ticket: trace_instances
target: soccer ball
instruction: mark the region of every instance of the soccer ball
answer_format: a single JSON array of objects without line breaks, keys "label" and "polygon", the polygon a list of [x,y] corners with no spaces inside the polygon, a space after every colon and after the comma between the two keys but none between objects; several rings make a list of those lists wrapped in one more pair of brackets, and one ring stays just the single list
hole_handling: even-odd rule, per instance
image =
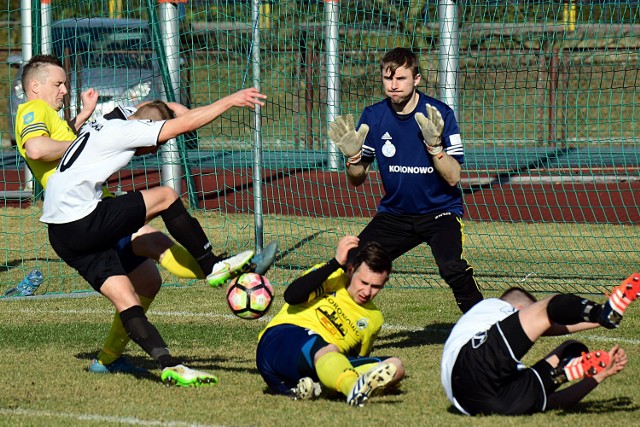
[{"label": "soccer ball", "polygon": [[227,302],[232,312],[237,316],[243,319],[256,319],[261,317],[269,311],[274,294],[274,289],[266,277],[255,273],[245,273],[232,280],[227,290]]}]

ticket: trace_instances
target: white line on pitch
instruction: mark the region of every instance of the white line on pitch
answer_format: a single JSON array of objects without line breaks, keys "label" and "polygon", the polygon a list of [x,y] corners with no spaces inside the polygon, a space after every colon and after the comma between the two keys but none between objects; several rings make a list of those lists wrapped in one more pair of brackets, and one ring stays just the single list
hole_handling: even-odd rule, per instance
[{"label": "white line on pitch", "polygon": [[[214,318],[237,319],[233,314],[222,314],[184,311],[157,311],[150,309],[150,316],[169,317],[184,317],[207,318]],[[97,314],[112,315],[114,311],[110,310],[74,309],[48,310],[49,309],[20,308],[11,312],[14,313],[39,313],[72,314]],[[588,338],[596,341],[622,343],[640,345],[640,339],[634,339],[619,337],[610,337],[599,334],[588,335]],[[383,330],[404,331],[418,332],[426,328],[422,327],[404,325],[384,324]],[[439,332],[446,336],[449,332],[451,328],[440,327],[429,327],[429,331]],[[251,320],[265,323],[271,320],[271,316],[266,316],[256,320]]]},{"label": "white line on pitch", "polygon": [[93,421],[141,426],[158,426],[181,427],[220,427],[220,425],[199,424],[179,421],[164,421],[146,420],[134,417],[126,417],[106,416],[94,414],[80,414],[61,412],[15,408],[16,409],[4,408],[0,408],[0,414],[5,415],[37,417],[53,418],[64,418],[82,421]]}]

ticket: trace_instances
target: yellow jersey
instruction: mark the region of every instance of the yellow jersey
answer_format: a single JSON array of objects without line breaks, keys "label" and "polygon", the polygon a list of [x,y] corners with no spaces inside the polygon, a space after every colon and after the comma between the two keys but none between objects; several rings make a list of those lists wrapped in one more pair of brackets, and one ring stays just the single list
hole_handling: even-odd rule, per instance
[{"label": "yellow jersey", "polygon": [[[287,324],[299,326],[317,333],[328,343],[336,345],[343,354],[355,356],[366,356],[370,353],[374,342],[381,329],[384,319],[381,312],[372,301],[364,305],[357,304],[351,297],[346,288],[349,279],[345,272],[340,268],[328,277],[314,295],[318,295],[303,304],[290,305],[286,303],[260,334],[259,339],[268,328],[278,325]],[[322,266],[324,264],[318,264],[306,273]]]},{"label": "yellow jersey", "polygon": [[58,159],[51,161],[35,161],[28,158],[26,154],[25,143],[32,138],[42,136],[46,136],[56,141],[72,141],[76,139],[76,134],[66,121],[59,116],[58,112],[43,100],[37,99],[18,105],[17,114],[15,124],[15,138],[19,152],[26,161],[34,176],[45,189],[49,177],[55,170],[60,160]]}]

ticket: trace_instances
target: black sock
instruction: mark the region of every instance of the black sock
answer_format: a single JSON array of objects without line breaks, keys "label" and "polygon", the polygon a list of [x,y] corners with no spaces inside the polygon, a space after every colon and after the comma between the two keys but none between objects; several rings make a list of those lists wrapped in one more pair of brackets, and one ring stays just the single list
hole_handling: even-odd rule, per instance
[{"label": "black sock", "polygon": [[564,325],[571,325],[586,321],[591,322],[597,322],[602,309],[601,305],[594,302],[572,294],[561,294],[553,297],[549,302],[547,309],[549,319],[553,322]]},{"label": "black sock", "polygon": [[170,234],[194,257],[205,274],[210,274],[214,264],[221,259],[213,254],[211,245],[199,222],[194,218],[189,215],[180,199],[178,199],[160,215],[163,219]]},{"label": "black sock", "polygon": [[123,325],[129,337],[137,344],[159,364],[161,368],[168,366],[174,366],[179,364],[170,354],[165,343],[156,328],[147,319],[141,306],[133,306],[121,312],[120,317]]}]

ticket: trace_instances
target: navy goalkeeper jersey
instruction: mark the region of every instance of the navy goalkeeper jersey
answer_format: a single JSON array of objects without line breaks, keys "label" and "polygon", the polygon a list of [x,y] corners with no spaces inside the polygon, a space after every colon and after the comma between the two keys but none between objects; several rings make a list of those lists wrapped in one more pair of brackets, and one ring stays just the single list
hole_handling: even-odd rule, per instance
[{"label": "navy goalkeeper jersey", "polygon": [[459,186],[450,186],[434,168],[432,159],[426,150],[421,132],[414,116],[416,112],[422,112],[427,118],[426,103],[430,104],[439,110],[444,121],[442,140],[446,153],[462,164],[464,160],[464,153],[457,122],[453,110],[443,102],[418,92],[420,97],[417,107],[412,113],[405,115],[397,114],[392,108],[388,98],[366,108],[361,116],[358,127],[365,122],[370,130],[364,143],[362,161],[370,163],[377,160],[385,194],[379,203],[378,211],[396,214],[415,215],[446,212],[451,212],[461,217],[463,213],[462,193]]}]

